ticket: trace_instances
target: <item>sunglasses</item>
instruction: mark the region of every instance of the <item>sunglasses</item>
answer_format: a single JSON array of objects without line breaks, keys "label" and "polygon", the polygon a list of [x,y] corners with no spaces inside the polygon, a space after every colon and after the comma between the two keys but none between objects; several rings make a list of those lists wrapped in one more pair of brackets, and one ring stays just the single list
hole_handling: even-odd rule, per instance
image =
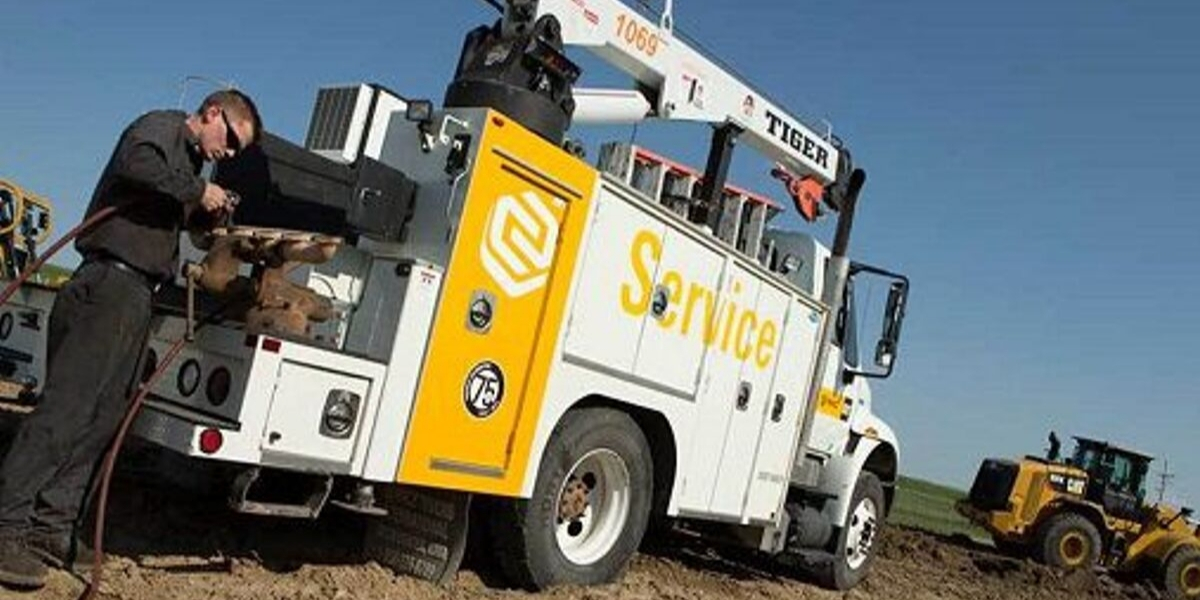
[{"label": "sunglasses", "polygon": [[229,120],[225,111],[221,110],[221,115],[226,128],[226,137],[225,144],[227,148],[236,154],[242,150],[242,146],[241,141]]}]

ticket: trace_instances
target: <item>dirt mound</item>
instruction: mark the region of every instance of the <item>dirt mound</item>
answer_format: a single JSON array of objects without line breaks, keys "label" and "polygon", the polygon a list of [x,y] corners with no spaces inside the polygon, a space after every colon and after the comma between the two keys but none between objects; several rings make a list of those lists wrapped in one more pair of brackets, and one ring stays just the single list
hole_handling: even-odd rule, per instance
[{"label": "dirt mound", "polygon": [[[886,528],[872,575],[859,587],[846,594],[823,591],[807,583],[788,567],[738,551],[713,547],[692,536],[679,535],[659,541],[636,558],[619,584],[590,588],[562,588],[538,595],[505,588],[487,554],[469,556],[467,567],[445,588],[402,577],[362,559],[358,547],[363,525],[358,518],[332,510],[315,522],[261,518],[235,514],[225,508],[224,489],[205,487],[199,472],[171,462],[175,459],[134,444],[123,457],[113,489],[106,546],[109,552],[102,597],[123,600],[372,600],[386,598],[425,600],[501,598],[527,600],[537,597],[600,600],[700,599],[875,600],[891,599],[940,600],[1047,600],[1051,599],[1148,600],[1161,597],[1153,588],[1120,583],[1103,574],[1059,572],[1036,564],[999,555],[992,549],[965,538],[949,538],[901,528]],[[27,594],[0,588],[1,599],[74,600],[85,587],[81,579],[62,571],[53,571],[46,589]],[[4,450],[21,415],[0,410],[0,450]]]},{"label": "dirt mound", "polygon": [[980,544],[964,536],[944,537],[918,531],[891,527],[885,531],[873,583],[878,587],[879,579],[895,578],[896,585],[911,589],[924,589],[928,598],[994,598],[1017,599],[1070,598],[1105,600],[1152,599],[1160,597],[1157,591],[1140,584],[1121,583],[1104,573],[1085,571],[1068,572],[1050,568],[1026,559],[1019,559],[999,554],[994,548]]}]

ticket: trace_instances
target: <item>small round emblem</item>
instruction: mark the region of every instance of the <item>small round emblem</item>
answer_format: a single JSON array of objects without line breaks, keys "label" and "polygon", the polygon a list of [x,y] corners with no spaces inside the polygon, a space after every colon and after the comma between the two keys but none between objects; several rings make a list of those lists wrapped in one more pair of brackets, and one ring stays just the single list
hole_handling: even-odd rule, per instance
[{"label": "small round emblem", "polygon": [[501,370],[494,362],[486,361],[475,366],[470,372],[464,384],[463,393],[465,406],[472,415],[478,418],[487,418],[498,409],[502,401],[504,393],[504,378]]}]

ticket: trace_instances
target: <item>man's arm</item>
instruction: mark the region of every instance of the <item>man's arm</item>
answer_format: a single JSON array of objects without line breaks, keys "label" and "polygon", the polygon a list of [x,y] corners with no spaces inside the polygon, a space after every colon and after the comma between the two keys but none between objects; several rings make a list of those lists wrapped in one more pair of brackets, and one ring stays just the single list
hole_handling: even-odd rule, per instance
[{"label": "man's arm", "polygon": [[121,154],[117,163],[116,175],[126,181],[168,195],[182,203],[195,203],[200,201],[205,191],[206,183],[202,178],[188,170],[171,168],[164,147],[154,139],[140,135],[135,131],[130,131],[125,147],[120,150]]}]

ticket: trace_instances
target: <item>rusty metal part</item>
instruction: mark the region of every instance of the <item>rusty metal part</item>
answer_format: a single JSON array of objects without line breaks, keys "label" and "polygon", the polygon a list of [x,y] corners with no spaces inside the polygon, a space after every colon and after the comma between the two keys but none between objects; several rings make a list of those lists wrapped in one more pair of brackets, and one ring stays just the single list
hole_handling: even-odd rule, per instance
[{"label": "rusty metal part", "polygon": [[558,518],[563,521],[574,521],[581,517],[588,507],[590,490],[584,482],[576,477],[572,477],[565,486],[559,500]]},{"label": "rusty metal part", "polygon": [[[201,264],[188,267],[185,275],[202,289],[231,305],[225,316],[244,320],[248,333],[271,333],[299,336],[308,335],[309,323],[326,321],[334,315],[331,301],[302,286],[287,280],[286,274],[301,264],[318,264],[328,261],[342,243],[342,239],[317,234],[275,229],[237,227],[216,229],[212,232],[210,249]],[[252,265],[252,275],[248,277],[239,274],[242,264]]]}]

